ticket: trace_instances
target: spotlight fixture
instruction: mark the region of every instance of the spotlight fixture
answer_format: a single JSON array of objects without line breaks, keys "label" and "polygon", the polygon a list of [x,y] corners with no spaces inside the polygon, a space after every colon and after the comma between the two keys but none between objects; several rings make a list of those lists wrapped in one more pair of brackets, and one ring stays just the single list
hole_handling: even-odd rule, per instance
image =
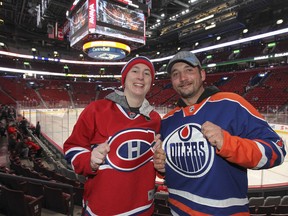
[{"label": "spotlight fixture", "polygon": [[243,32],[245,35],[248,31],[248,29],[244,29]]},{"label": "spotlight fixture", "polygon": [[130,47],[127,45],[119,42],[109,41],[92,41],[85,43],[83,46],[83,50],[89,57],[100,60],[119,60],[125,58],[131,51]]},{"label": "spotlight fixture", "polygon": [[280,20],[276,20],[278,21],[275,23],[279,25],[283,23],[283,19],[278,19]]}]

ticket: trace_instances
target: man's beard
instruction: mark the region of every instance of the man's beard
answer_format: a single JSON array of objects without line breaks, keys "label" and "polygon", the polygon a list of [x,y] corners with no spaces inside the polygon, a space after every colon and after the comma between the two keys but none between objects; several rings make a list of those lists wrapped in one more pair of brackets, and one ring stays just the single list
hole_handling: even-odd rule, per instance
[{"label": "man's beard", "polygon": [[191,98],[195,93],[194,92],[193,86],[191,82],[190,84],[188,81],[184,81],[182,85],[184,86],[184,85],[188,86],[186,85],[190,85],[189,89],[181,89],[181,87],[180,87],[178,92],[181,97],[185,99]]},{"label": "man's beard", "polygon": [[195,94],[195,92],[190,92],[192,91],[185,93],[187,92],[180,92],[180,96],[185,99],[187,99],[192,98]]}]

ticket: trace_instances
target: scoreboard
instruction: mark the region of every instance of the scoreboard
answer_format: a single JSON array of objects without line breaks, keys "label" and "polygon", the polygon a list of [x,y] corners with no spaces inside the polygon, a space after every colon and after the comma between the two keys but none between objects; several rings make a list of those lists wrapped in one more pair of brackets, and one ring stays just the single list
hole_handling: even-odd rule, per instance
[{"label": "scoreboard", "polygon": [[69,20],[70,28],[69,36],[70,46],[76,49],[83,50],[91,58],[103,60],[119,60],[126,57],[131,51],[145,45],[146,39],[145,32],[146,22],[146,18],[148,15],[148,6],[139,2],[135,2],[128,0],[119,0],[115,1],[109,0],[87,0],[76,3],[78,4],[72,6],[70,10]]}]

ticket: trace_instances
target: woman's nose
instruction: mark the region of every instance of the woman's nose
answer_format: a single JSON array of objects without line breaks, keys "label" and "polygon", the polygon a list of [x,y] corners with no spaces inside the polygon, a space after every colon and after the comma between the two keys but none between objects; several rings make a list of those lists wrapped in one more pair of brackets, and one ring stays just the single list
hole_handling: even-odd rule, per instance
[{"label": "woman's nose", "polygon": [[139,74],[138,72],[138,78],[140,79],[144,79],[144,72],[140,72]]}]

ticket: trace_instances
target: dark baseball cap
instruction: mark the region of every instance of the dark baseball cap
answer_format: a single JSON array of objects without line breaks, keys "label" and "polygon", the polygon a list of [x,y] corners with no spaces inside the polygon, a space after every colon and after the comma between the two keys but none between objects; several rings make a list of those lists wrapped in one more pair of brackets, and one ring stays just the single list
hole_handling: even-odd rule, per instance
[{"label": "dark baseball cap", "polygon": [[201,68],[201,64],[199,60],[195,55],[195,54],[189,51],[180,51],[171,59],[170,60],[168,64],[167,69],[168,74],[172,73],[171,72],[171,70],[174,64],[178,62],[183,62],[188,64],[192,66],[200,66]]}]

